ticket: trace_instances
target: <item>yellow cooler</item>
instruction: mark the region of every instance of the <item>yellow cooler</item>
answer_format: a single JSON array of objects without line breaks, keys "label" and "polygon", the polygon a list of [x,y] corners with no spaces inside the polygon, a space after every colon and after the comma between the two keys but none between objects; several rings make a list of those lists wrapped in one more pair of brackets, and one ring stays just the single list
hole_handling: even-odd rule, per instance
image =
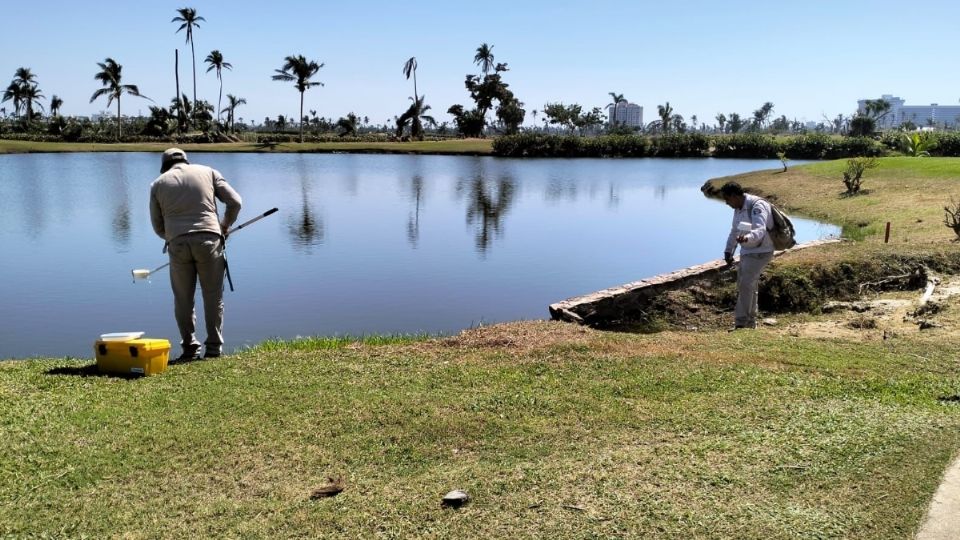
[{"label": "yellow cooler", "polygon": [[165,339],[142,338],[142,333],[103,334],[100,339],[96,341],[94,346],[97,367],[100,372],[127,375],[151,375],[163,373],[167,369],[169,353],[171,347],[169,341]]}]

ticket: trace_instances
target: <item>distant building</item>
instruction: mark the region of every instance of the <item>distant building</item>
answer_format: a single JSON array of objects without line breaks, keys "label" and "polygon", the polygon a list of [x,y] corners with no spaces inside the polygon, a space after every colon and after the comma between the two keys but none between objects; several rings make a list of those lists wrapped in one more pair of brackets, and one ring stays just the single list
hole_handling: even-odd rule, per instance
[{"label": "distant building", "polygon": [[[906,105],[902,98],[890,95],[882,95],[881,98],[890,104],[890,109],[877,123],[877,128],[895,128],[907,122],[911,122],[918,127],[932,126],[945,127],[953,127],[960,124],[960,105],[940,105],[936,103],[928,105]],[[867,100],[858,100],[858,112],[865,113]]]},{"label": "distant building", "polygon": [[643,107],[636,104],[630,103],[625,101],[616,106],[614,104],[610,104],[606,107],[608,111],[608,115],[610,119],[610,124],[616,123],[632,127],[643,127]]}]

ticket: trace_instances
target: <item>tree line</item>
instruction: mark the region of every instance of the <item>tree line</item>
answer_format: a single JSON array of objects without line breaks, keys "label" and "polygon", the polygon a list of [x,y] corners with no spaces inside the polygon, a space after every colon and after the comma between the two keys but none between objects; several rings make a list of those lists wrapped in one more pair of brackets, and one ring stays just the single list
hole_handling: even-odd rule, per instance
[{"label": "tree line", "polygon": [[[183,32],[191,53],[192,99],[179,89],[179,67],[175,70],[177,92],[165,108],[140,92],[138,86],[123,80],[122,65],[111,56],[99,63],[94,79],[102,85],[91,96],[90,103],[105,97],[108,109],[116,102],[115,138],[119,140],[123,134],[121,99],[124,95],[148,100],[152,103],[148,120],[138,125],[139,135],[161,138],[193,132],[236,133],[236,109],[248,103],[245,98],[227,92],[223,108],[224,74],[234,68],[219,49],[212,50],[203,61],[217,78],[219,89],[216,106],[197,97],[197,71],[194,34],[206,20],[193,8],[179,8],[170,22],[177,24],[176,34]],[[773,117],[774,103],[767,101],[748,116],[736,112],[715,114],[715,124],[708,124],[692,114],[688,121],[667,102],[656,106],[657,118],[644,125],[632,126],[618,120],[621,104],[628,103],[623,93],[609,92],[611,113],[608,118],[600,107],[586,108],[578,104],[547,103],[539,110],[530,111],[536,132],[538,115],[542,115],[543,131],[565,131],[571,134],[649,134],[664,135],[694,132],[720,134],[757,133],[802,133],[810,130],[805,124],[785,116]],[[517,98],[504,78],[509,69],[507,62],[496,62],[492,45],[483,42],[476,50],[473,59],[481,73],[465,75],[464,86],[473,102],[472,106],[454,104],[447,109],[459,134],[468,137],[482,137],[489,128],[500,134],[511,135],[519,132],[527,114],[524,103]],[[340,137],[355,136],[370,120],[352,112],[335,121],[322,118],[312,108],[308,117],[304,112],[306,91],[324,84],[316,78],[325,64],[298,54],[285,56],[281,67],[270,76],[275,81],[292,83],[299,95],[299,115],[296,120],[280,115],[275,119],[263,119],[265,128],[285,130],[288,125],[298,124],[300,142],[304,141],[304,128],[312,126],[315,132],[336,131]],[[432,108],[417,87],[417,58],[411,56],[402,66],[402,75],[414,85],[409,107],[393,118],[392,137],[398,140],[423,140],[427,127],[444,135],[448,129],[446,123],[439,124],[430,113]],[[12,102],[15,131],[30,132],[43,118],[43,93],[31,68],[20,67],[4,92],[2,102]],[[841,114],[817,124],[812,131],[863,136],[874,135],[878,122],[890,111],[890,104],[881,99],[867,102],[866,110],[847,117]],[[49,101],[49,135],[64,135],[72,126],[58,114],[64,101],[54,94]]]}]

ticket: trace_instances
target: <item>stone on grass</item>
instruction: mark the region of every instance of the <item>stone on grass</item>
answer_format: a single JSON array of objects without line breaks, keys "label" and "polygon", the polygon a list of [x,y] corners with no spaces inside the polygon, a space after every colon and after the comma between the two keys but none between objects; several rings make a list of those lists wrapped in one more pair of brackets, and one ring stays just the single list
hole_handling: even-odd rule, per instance
[{"label": "stone on grass", "polygon": [[453,490],[446,494],[443,498],[441,503],[441,507],[458,508],[464,505],[470,501],[470,496],[465,491],[459,490]]}]

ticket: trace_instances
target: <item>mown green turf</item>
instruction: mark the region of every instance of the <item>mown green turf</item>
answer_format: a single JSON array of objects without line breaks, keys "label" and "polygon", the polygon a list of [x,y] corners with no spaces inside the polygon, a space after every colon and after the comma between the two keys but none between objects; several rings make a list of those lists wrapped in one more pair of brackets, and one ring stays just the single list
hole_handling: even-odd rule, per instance
[{"label": "mown green turf", "polygon": [[[950,353],[934,346],[921,350],[923,362],[905,353],[919,350],[907,342],[867,344],[775,337],[768,333],[627,335],[587,332],[556,323],[526,323],[473,331],[480,339],[415,341],[387,345],[317,342],[317,347],[273,345],[219,360],[176,365],[160,376],[132,380],[96,376],[81,363],[59,360],[7,362],[0,370],[0,534],[140,538],[203,537],[287,538],[302,537],[463,537],[884,538],[908,538],[916,528],[941,471],[960,442],[960,405],[944,399],[960,391],[960,369]],[[310,493],[330,476],[343,477],[347,489],[334,499],[310,500]],[[462,510],[441,509],[440,496],[454,488],[467,489],[474,501]]]}]

